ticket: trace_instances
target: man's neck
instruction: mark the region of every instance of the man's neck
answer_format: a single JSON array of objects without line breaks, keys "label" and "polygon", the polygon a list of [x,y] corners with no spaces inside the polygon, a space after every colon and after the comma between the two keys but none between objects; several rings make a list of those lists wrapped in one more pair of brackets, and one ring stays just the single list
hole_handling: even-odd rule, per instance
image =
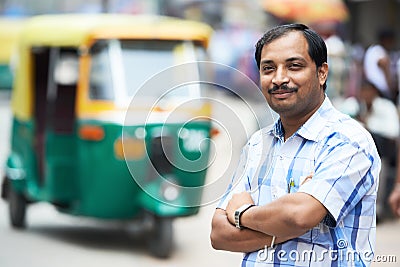
[{"label": "man's neck", "polygon": [[307,119],[303,121],[296,120],[292,120],[282,119],[281,117],[282,125],[282,126],[284,130],[284,139],[285,141],[293,135],[307,120],[308,118]]},{"label": "man's neck", "polygon": [[306,123],[309,119],[321,106],[323,102],[319,105],[313,110],[307,114],[300,115],[296,116],[285,116],[281,114],[280,118],[284,132],[284,139],[285,141],[298,131],[299,128]]}]

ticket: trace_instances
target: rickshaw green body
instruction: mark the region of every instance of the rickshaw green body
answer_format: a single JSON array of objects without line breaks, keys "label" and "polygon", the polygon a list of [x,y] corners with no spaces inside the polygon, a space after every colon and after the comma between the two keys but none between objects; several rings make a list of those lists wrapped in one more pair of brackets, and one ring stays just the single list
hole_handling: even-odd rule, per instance
[{"label": "rickshaw green body", "polygon": [[[128,110],[134,116],[134,107],[122,108],[109,101],[102,99],[97,101],[89,98],[89,81],[88,77],[91,55],[87,52],[96,40],[123,39],[157,40],[161,42],[168,40],[190,40],[205,49],[212,30],[206,25],[167,18],[148,18],[119,15],[101,15],[90,18],[77,15],[43,16],[27,22],[19,44],[19,58],[12,98],[13,120],[11,138],[11,149],[6,165],[6,179],[13,190],[24,196],[28,203],[43,201],[51,203],[60,211],[71,214],[108,219],[130,219],[138,217],[144,209],[160,217],[178,217],[196,214],[199,210],[203,185],[205,181],[210,149],[209,141],[202,144],[200,149],[185,149],[184,141],[179,134],[182,129],[201,132],[206,141],[210,138],[211,121],[206,119],[168,123],[161,122],[137,122],[126,125],[123,120],[111,120],[108,115],[115,114],[121,119]],[[58,47],[77,48],[79,52],[79,78],[76,82],[75,96],[73,100],[73,114],[65,120],[65,115],[56,116],[58,104],[68,103],[67,97],[51,105],[41,102],[33,85],[35,82],[33,52],[37,47]],[[158,132],[161,126],[168,134],[169,146],[173,162],[177,162],[176,166],[165,162],[165,155],[154,132]],[[133,138],[134,148],[140,152],[130,153],[124,145],[123,132],[134,133],[139,130],[145,131],[146,135]],[[197,161],[198,171],[185,170],[179,162],[181,157]],[[169,181],[173,181],[177,194],[170,199],[165,199],[163,190],[169,186]],[[205,105],[195,111],[196,116],[207,117],[210,111],[209,107]],[[199,188],[188,195],[179,191],[179,187]],[[34,106],[47,105],[44,111]],[[41,127],[38,121],[40,116],[45,123]],[[162,167],[153,167],[163,160]],[[68,122],[72,127],[64,129]]]},{"label": "rickshaw green body", "polygon": [[[33,147],[34,126],[32,122],[22,123],[14,119],[13,127],[12,152],[8,159],[6,172],[11,181],[14,188],[24,194],[32,201],[45,201],[53,203],[62,211],[73,214],[99,218],[120,219],[134,218],[143,208],[161,216],[170,216],[174,217],[192,215],[198,212],[199,206],[191,206],[196,202],[200,204],[201,198],[201,188],[196,192],[199,194],[181,195],[172,203],[163,202],[160,189],[164,179],[158,176],[148,178],[149,167],[146,156],[134,162],[137,167],[134,172],[137,177],[149,179],[145,188],[141,188],[132,176],[124,159],[118,159],[114,153],[114,142],[121,137],[122,125],[93,121],[87,121],[77,122],[77,128],[81,123],[101,126],[104,130],[105,138],[100,141],[81,140],[76,133],[70,136],[58,136],[53,133],[48,133],[48,141],[57,144],[48,149],[47,153],[53,155],[47,158],[47,174],[43,183],[38,175],[37,162]],[[180,185],[186,187],[201,187],[205,183],[206,169],[194,173],[175,169],[171,174]],[[183,126],[189,129],[197,129],[209,133],[211,129],[210,122],[198,122]],[[201,155],[199,153],[187,152],[180,149],[185,158],[199,159]],[[172,132],[177,131],[183,127],[179,124],[165,126]],[[148,132],[162,125],[146,125]],[[198,164],[206,166],[208,157],[204,157]],[[209,146],[207,146],[202,153],[209,153]],[[147,145],[151,144],[151,140],[144,140]],[[133,131],[140,126],[131,126]],[[148,147],[146,152],[150,153],[152,148]],[[159,199],[152,197],[157,195]],[[178,134],[174,137],[179,139]]]}]

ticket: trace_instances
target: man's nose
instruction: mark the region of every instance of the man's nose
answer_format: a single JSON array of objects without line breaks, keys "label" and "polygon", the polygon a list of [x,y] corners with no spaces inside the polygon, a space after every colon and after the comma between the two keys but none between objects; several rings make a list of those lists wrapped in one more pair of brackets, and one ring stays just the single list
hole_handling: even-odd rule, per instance
[{"label": "man's nose", "polygon": [[273,76],[272,83],[275,84],[279,86],[283,84],[289,83],[289,79],[287,71],[282,67],[278,67],[275,72],[275,75]]}]

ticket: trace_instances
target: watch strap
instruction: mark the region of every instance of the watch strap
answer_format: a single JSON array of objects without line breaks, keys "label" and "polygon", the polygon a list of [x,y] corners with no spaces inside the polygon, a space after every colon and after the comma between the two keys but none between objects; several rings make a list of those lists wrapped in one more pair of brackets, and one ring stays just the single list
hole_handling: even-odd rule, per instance
[{"label": "watch strap", "polygon": [[244,228],[241,223],[240,220],[241,217],[244,212],[250,208],[256,205],[252,204],[245,204],[243,205],[235,211],[234,217],[235,221],[235,226],[240,229],[242,229]]}]

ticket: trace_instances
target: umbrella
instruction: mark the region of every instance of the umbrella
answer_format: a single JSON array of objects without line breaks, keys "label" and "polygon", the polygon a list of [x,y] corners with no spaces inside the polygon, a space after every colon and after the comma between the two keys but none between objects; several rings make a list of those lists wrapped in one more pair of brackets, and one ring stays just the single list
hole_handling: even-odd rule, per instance
[{"label": "umbrella", "polygon": [[321,21],[328,21],[343,22],[348,18],[349,14],[346,6],[342,0],[262,0],[262,6],[267,12],[279,18],[287,20],[308,23],[313,23]]}]

